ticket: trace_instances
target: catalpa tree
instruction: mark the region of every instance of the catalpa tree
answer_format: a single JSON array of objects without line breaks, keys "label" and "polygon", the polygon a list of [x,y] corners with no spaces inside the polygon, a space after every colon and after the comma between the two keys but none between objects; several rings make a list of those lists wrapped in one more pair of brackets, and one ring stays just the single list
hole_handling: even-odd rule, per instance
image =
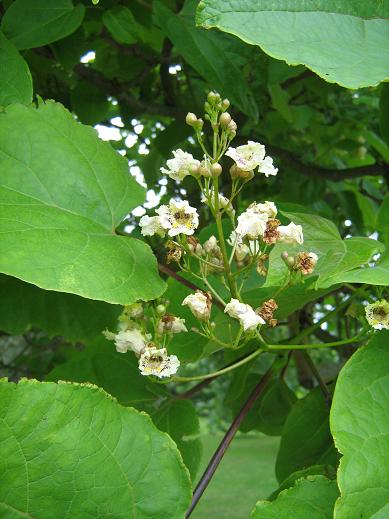
[{"label": "catalpa tree", "polygon": [[[171,519],[198,517],[196,507],[236,432],[280,437],[278,454],[273,461],[279,485],[270,496],[258,494],[236,517],[291,519],[382,519],[389,516],[389,348],[389,125],[388,6],[379,1],[176,0],[3,0],[0,4],[0,203],[1,218],[0,405],[0,517]],[[203,448],[199,417],[217,430],[222,439],[204,471],[198,471]],[[239,474],[230,473],[231,494]]]}]

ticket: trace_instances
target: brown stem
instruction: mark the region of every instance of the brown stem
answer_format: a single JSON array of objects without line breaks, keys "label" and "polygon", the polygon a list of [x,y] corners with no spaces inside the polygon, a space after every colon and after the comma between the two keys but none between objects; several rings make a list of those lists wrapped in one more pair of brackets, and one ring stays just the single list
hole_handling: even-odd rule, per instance
[{"label": "brown stem", "polygon": [[330,406],[332,398],[330,393],[325,382],[322,378],[318,370],[307,351],[301,352],[305,362],[311,372],[316,380],[325,398],[327,405]]},{"label": "brown stem", "polygon": [[[199,290],[204,290],[200,288],[200,287],[188,280],[183,277],[168,267],[159,263],[158,266],[159,271],[175,279],[180,283],[194,291]],[[216,299],[215,300],[214,298],[213,303],[224,311],[224,305]]]},{"label": "brown stem", "polygon": [[194,492],[191,504],[185,517],[187,519],[189,518],[212,478],[225,453],[236,433],[239,427],[256,400],[265,388],[272,376],[273,372],[273,368],[270,368],[262,377],[252,392],[231,425],[215,452],[200,480]]}]

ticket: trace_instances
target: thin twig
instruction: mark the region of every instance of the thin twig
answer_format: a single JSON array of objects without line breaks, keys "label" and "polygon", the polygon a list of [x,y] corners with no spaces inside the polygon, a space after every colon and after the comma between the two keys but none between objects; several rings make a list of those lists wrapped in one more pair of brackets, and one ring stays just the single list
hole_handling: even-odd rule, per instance
[{"label": "thin twig", "polygon": [[[179,274],[168,267],[159,263],[158,266],[159,271],[171,277],[188,288],[195,291],[198,290],[203,290],[195,284],[188,280],[183,277]],[[219,300],[215,299],[213,303],[224,311],[224,306]]]},{"label": "thin twig", "polygon": [[194,492],[191,504],[186,514],[185,518],[188,519],[192,513],[201,497],[211,480],[227,449],[244,419],[252,407],[255,401],[263,391],[272,377],[273,372],[273,368],[270,368],[262,377],[252,392],[231,425],[215,452],[200,480]]},{"label": "thin twig", "polygon": [[322,378],[317,368],[312,359],[307,351],[300,352],[301,353],[307,366],[313,375],[317,382],[325,398],[327,404],[330,408],[332,398],[331,394],[325,382]]}]

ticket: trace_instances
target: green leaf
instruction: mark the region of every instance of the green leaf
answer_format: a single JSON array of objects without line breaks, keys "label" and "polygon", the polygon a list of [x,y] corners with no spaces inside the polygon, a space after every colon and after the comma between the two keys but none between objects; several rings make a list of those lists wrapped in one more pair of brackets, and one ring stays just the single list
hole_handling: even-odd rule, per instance
[{"label": "green leaf", "polygon": [[45,289],[68,292],[113,303],[126,304],[138,299],[151,300],[163,293],[164,285],[157,272],[155,259],[147,245],[135,239],[115,235],[114,230],[129,211],[142,202],[144,191],[129,174],[127,161],[112,149],[109,144],[99,140],[95,131],[78,123],[61,105],[50,102],[36,108],[13,105],[0,115],[0,218],[2,222],[1,249],[8,252],[0,257],[0,271],[35,284]]},{"label": "green leaf", "polygon": [[315,388],[305,397],[295,403],[286,420],[282,433],[281,443],[276,462],[276,474],[279,481],[283,481],[293,472],[318,464],[336,465],[336,452],[329,428],[329,408],[319,388]]},{"label": "green leaf", "polygon": [[354,517],[365,519],[375,517],[383,519],[387,513],[387,506],[389,499],[389,473],[387,469],[389,462],[389,417],[386,411],[389,391],[389,351],[388,347],[389,331],[377,332],[368,345],[358,350],[341,370],[336,386],[331,413],[331,429],[337,448],[343,456],[338,471],[338,482],[341,495],[335,507],[335,518],[340,519],[347,519]]},{"label": "green leaf", "polygon": [[293,487],[281,492],[275,501],[258,501],[250,519],[332,519],[334,505],[339,493],[336,483],[336,481],[328,480],[323,476],[317,475],[298,480]]},{"label": "green leaf", "polygon": [[201,459],[202,451],[202,444],[200,438],[200,425],[196,410],[192,402],[183,400],[171,400],[163,404],[155,413],[150,413],[154,423],[161,430],[168,433],[175,442],[191,475],[193,481],[198,470]]},{"label": "green leaf", "polygon": [[50,337],[60,335],[73,342],[85,342],[90,341],[101,335],[103,329],[115,329],[122,307],[117,305],[111,305],[103,302],[86,299],[70,294],[42,290],[35,286],[9,276],[0,275],[0,329],[10,334],[17,335],[24,333],[32,327],[37,327],[45,331]]},{"label": "green leaf", "polygon": [[291,487],[299,480],[308,476],[320,475],[324,476],[328,479],[336,479],[336,469],[329,465],[313,465],[313,466],[294,472],[287,477],[281,484],[278,489],[271,494],[268,499],[270,501],[274,501],[282,491]]},{"label": "green leaf", "polygon": [[186,12],[176,15],[161,2],[157,2],[154,7],[157,22],[183,57],[207,82],[210,87],[216,89],[221,95],[226,96],[238,108],[255,119],[258,114],[257,107],[251,93],[248,88],[246,78],[239,61],[244,50],[240,42],[222,34],[210,33],[195,27],[192,13]]},{"label": "green leaf", "polygon": [[104,12],[102,19],[104,24],[111,34],[119,43],[130,44],[137,42],[138,25],[130,9],[124,6],[118,5]]},{"label": "green leaf", "polygon": [[93,125],[98,123],[105,119],[109,110],[109,102],[106,94],[95,85],[87,81],[80,81],[75,86],[70,93],[72,109],[78,117],[81,122],[85,124]]},{"label": "green leaf", "polygon": [[[362,237],[355,237],[342,240],[338,230],[334,223],[317,215],[302,213],[281,212],[294,223],[302,225],[304,237],[304,244],[296,246],[280,243],[276,245],[270,253],[268,274],[266,278],[265,287],[284,285],[287,273],[287,268],[281,257],[282,251],[287,251],[291,254],[301,251],[315,252],[319,257],[319,261],[312,275],[319,276],[315,284],[315,288],[328,288],[342,281],[348,272],[368,262],[375,253],[384,251],[384,246],[376,240]],[[306,278],[309,280],[312,276]]]},{"label": "green leaf", "polygon": [[[257,430],[265,434],[277,436],[281,434],[286,419],[296,399],[294,392],[287,386],[283,380],[274,379],[270,382],[261,396],[257,399],[245,418],[240,427],[241,432],[248,432],[252,430]],[[258,382],[258,374],[249,374],[245,381],[245,385],[241,393],[236,395],[234,399],[230,392],[230,406],[235,417]]]},{"label": "green leaf", "polygon": [[[367,2],[344,0],[319,0],[313,5],[295,0],[232,0],[228,2],[221,0],[202,0],[199,4],[197,14],[197,23],[208,29],[214,27],[237,36],[247,43],[260,46],[262,50],[274,58],[283,60],[292,65],[303,64],[329,82],[335,82],[350,89],[375,85],[388,78],[389,52],[388,48],[389,30],[387,19],[389,15],[389,7],[378,0]],[[377,53],[377,48],[384,49]]]},{"label": "green leaf", "polygon": [[5,106],[18,102],[25,104],[31,103],[33,91],[32,88],[32,78],[27,64],[21,56],[13,44],[0,31],[0,105]]},{"label": "green leaf", "polygon": [[155,428],[149,417],[131,408],[124,408],[102,390],[94,386],[64,383],[43,383],[25,380],[16,385],[2,380],[0,384],[0,414],[1,418],[0,437],[0,466],[2,477],[0,492],[0,508],[3,516],[12,517],[58,518],[105,517],[149,519],[182,518],[190,500],[190,482],[181,457],[173,441]]},{"label": "green leaf", "polygon": [[7,10],[2,19],[1,27],[6,36],[11,40],[18,49],[24,49],[42,46],[65,37],[73,32],[81,25],[85,12],[85,7],[81,4],[73,5],[72,0],[56,0],[54,6],[52,0],[15,0]]},{"label": "green leaf", "polygon": [[354,237],[344,240],[345,252],[337,257],[335,262],[331,252],[327,253],[322,262],[326,265],[320,271],[320,276],[316,286],[323,288],[329,287],[337,283],[344,281],[344,277],[355,268],[366,264],[371,260],[373,255],[382,251],[386,248],[381,243],[376,240],[360,237]]},{"label": "green leaf", "polygon": [[380,125],[381,135],[388,147],[389,145],[389,83],[384,83],[381,88],[380,103]]},{"label": "green leaf", "polygon": [[86,382],[94,384],[102,388],[117,399],[119,403],[125,406],[132,406],[139,410],[149,413],[155,425],[163,431],[168,433],[176,443],[188,468],[193,480],[197,471],[201,457],[202,448],[199,436],[199,421],[192,402],[172,399],[170,394],[163,385],[155,383],[149,378],[141,375],[138,366],[138,361],[132,352],[125,354],[116,352],[112,343],[102,339],[81,352],[74,353],[68,361],[55,367],[45,379],[52,381],[63,380],[75,382]]},{"label": "green leaf", "polygon": [[331,278],[333,283],[343,282],[352,283],[361,283],[374,285],[389,286],[389,254],[387,251],[378,261],[374,266],[355,269],[338,275]]}]

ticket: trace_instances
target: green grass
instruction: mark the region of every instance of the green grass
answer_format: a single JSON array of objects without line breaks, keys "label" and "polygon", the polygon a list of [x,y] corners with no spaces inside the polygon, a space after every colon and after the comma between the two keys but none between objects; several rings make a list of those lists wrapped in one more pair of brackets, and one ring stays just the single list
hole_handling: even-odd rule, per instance
[{"label": "green grass", "polygon": [[[192,515],[190,519],[249,519],[251,511],[258,499],[265,499],[278,486],[274,472],[275,460],[278,448],[279,438],[257,435],[238,435],[232,442],[209,485]],[[207,465],[222,436],[205,435],[203,439],[203,455],[198,477],[200,477]]]}]

